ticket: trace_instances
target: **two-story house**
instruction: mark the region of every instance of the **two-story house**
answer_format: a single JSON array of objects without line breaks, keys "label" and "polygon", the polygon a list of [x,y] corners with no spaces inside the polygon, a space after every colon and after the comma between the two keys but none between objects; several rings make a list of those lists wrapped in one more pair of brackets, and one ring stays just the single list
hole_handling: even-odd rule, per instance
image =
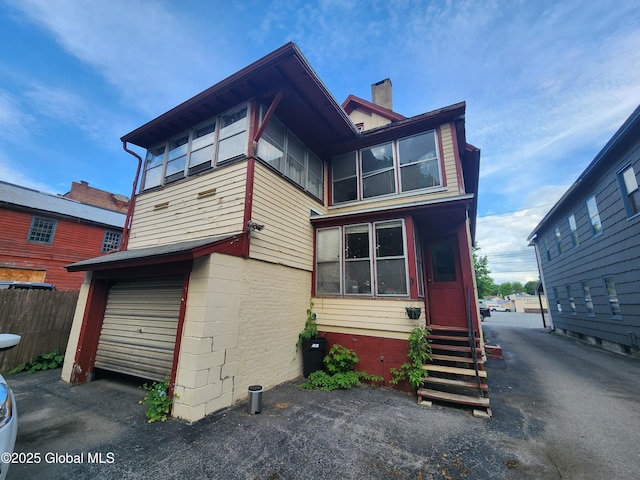
[{"label": "two-story house", "polygon": [[0,182],[0,271],[0,280],[49,283],[59,290],[78,291],[84,279],[83,272],[68,272],[64,267],[70,263],[104,254],[119,248],[125,219],[124,214],[89,205],[73,200],[4,182]]},{"label": "two-story house", "polygon": [[640,345],[640,254],[638,249],[640,234],[640,192],[638,188],[638,174],[640,170],[640,106],[623,124],[573,184],[536,227],[528,238],[536,251],[541,276],[549,304],[549,309],[556,331],[583,339],[604,348],[622,353],[637,353]]},{"label": "two-story house", "polygon": [[[351,96],[341,108],[294,44],[289,43],[121,138],[126,151],[131,143],[147,150],[145,159],[139,158],[141,181],[132,216],[126,220],[124,251],[70,265],[69,271],[86,271],[62,374],[67,382],[89,381],[97,368],[152,379],[170,378],[176,394],[172,415],[192,421],[246,398],[248,385],[261,384],[267,388],[299,376],[302,368],[295,344],[312,298],[322,335],[357,351],[362,369],[390,380],[389,369],[406,361],[408,333],[419,322],[468,334],[469,321],[478,336],[479,326],[471,254],[475,225],[480,150],[466,143],[463,102],[407,119],[380,105]],[[420,320],[409,319],[405,307],[421,307]]]}]

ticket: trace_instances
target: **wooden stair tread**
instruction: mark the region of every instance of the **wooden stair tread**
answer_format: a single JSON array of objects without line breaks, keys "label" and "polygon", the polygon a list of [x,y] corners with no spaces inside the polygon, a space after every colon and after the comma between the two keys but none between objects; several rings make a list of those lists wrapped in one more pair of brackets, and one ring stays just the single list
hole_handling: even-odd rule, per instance
[{"label": "wooden stair tread", "polygon": [[[452,362],[469,363],[473,365],[474,361],[472,357],[467,357],[451,355],[431,354],[432,360],[444,361],[448,362]],[[478,364],[484,364],[483,360],[477,359]]]},{"label": "wooden stair tread", "polygon": [[453,331],[463,332],[468,335],[468,328],[466,327],[446,326],[444,325],[430,325],[426,328],[432,331],[446,330]]},{"label": "wooden stair tread", "polygon": [[467,346],[448,345],[438,344],[431,344],[431,346],[432,350],[436,349],[440,350],[444,350],[460,352],[471,352],[471,347]]},{"label": "wooden stair tread", "polygon": [[[469,376],[476,376],[476,373],[474,369],[468,369],[456,367],[451,367],[439,365],[431,364],[423,365],[423,369],[429,372],[430,371],[444,373],[455,374]],[[487,370],[478,370],[478,376],[483,378],[487,377]]]},{"label": "wooden stair tread", "polygon": [[418,389],[418,398],[422,397],[436,400],[440,400],[449,402],[488,408],[490,407],[490,400],[487,398],[482,398],[450,393],[427,389]]},{"label": "wooden stair tread", "polygon": [[[469,339],[468,336],[461,336],[439,335],[428,335],[427,338],[433,340],[459,341],[463,341],[468,343]],[[475,338],[475,342],[479,342],[479,338]]]},{"label": "wooden stair tread", "polygon": [[479,388],[484,391],[488,391],[488,385],[485,383],[480,383],[480,386],[478,386],[477,382],[470,382],[459,380],[435,377],[431,376],[423,377],[423,383],[426,383],[438,385],[455,387],[475,389]]}]

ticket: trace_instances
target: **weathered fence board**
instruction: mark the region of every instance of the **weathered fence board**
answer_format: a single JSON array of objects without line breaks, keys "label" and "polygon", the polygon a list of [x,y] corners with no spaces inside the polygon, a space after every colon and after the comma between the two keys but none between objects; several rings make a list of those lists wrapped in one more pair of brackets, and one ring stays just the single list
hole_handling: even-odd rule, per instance
[{"label": "weathered fence board", "polygon": [[22,337],[18,346],[10,350],[0,353],[0,372],[5,372],[24,362],[29,361],[38,355],[51,352],[58,348],[61,353],[65,352],[78,296],[78,292],[35,290],[0,290],[0,333],[10,333],[17,334]]}]

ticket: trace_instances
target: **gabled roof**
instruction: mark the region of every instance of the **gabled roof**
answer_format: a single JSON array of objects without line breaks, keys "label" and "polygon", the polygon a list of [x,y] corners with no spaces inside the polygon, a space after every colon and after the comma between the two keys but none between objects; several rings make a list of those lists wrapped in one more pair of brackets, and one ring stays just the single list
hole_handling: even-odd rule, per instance
[{"label": "gabled roof", "polygon": [[638,106],[601,150],[573,184],[555,204],[531,233],[527,239],[529,242],[548,224],[563,207],[573,201],[576,196],[580,194],[583,186],[591,185],[593,179],[599,179],[604,169],[609,168],[612,162],[616,161],[618,149],[630,140],[636,141],[640,133],[640,106]]},{"label": "gabled roof", "polygon": [[342,105],[342,107],[349,116],[355,109],[363,110],[370,113],[375,113],[378,115],[391,121],[395,121],[405,119],[406,117],[393,111],[371,102],[363,99],[354,95],[349,95]]},{"label": "gabled roof", "polygon": [[324,153],[325,145],[341,142],[358,135],[356,127],[316,74],[295,44],[288,43],[285,45],[126,135],[120,139],[144,148],[148,148],[192,126],[253,98],[268,106],[281,89],[284,94],[274,113],[310,147],[319,154]]},{"label": "gabled roof", "polygon": [[120,229],[124,227],[125,215],[121,213],[81,203],[77,201],[54,195],[49,194],[12,184],[0,181],[0,206],[7,206],[15,209],[26,210],[44,215],[62,216],[86,221]]}]

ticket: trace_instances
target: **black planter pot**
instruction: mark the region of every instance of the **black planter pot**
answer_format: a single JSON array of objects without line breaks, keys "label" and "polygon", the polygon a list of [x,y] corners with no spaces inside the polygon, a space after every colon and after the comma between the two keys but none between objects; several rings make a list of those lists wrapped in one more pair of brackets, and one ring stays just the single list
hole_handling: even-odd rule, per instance
[{"label": "black planter pot", "polygon": [[327,346],[327,338],[314,338],[316,339],[304,340],[302,342],[303,374],[306,379],[312,372],[323,370],[324,366],[323,360],[326,354]]}]

